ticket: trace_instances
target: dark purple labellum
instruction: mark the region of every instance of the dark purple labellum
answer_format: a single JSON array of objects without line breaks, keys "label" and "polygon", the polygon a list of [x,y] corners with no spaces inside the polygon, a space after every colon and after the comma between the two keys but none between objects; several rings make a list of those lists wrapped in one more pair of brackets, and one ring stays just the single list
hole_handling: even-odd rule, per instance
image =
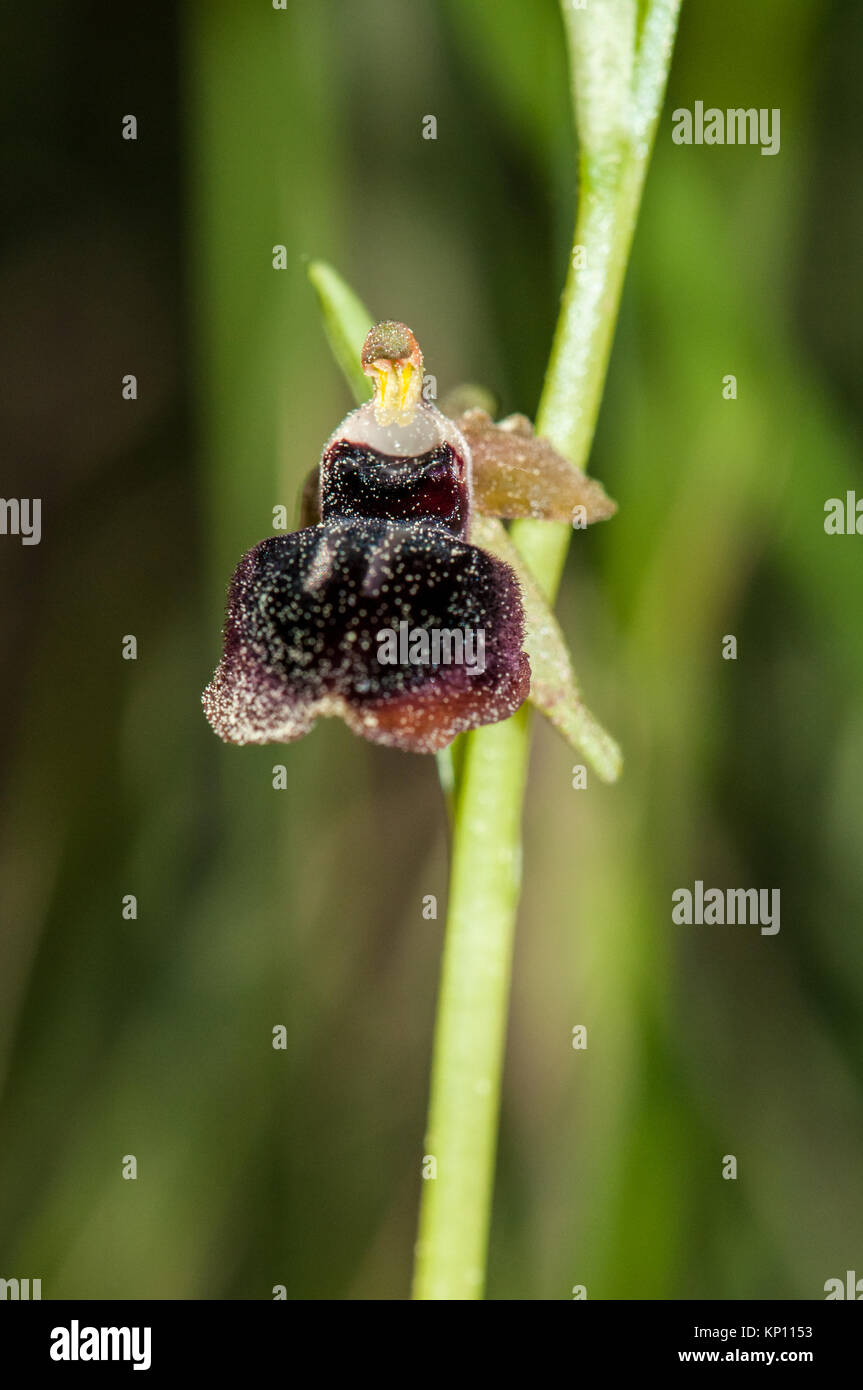
[{"label": "dark purple labellum", "polygon": [[394,521],[411,520],[434,520],[455,536],[465,539],[469,522],[469,496],[465,461],[448,441],[419,456],[409,457],[388,456],[368,446],[341,439],[330,445],[324,453],[321,466],[321,513],[324,520],[348,517],[375,517]]},{"label": "dark purple labellum", "polygon": [[[204,697],[205,712],[215,731],[228,742],[289,742],[307,733],[320,715],[340,715],[354,731],[375,742],[417,752],[431,752],[447,745],[460,731],[507,718],[527,697],[530,676],[528,660],[522,649],[523,613],[517,584],[509,566],[479,548],[457,540],[437,525],[370,520],[328,521],[287,536],[264,540],[243,558],[230,587],[223,659]],[[484,669],[464,664],[387,664],[381,661],[380,633],[410,630],[413,635],[457,630],[484,633]]]}]

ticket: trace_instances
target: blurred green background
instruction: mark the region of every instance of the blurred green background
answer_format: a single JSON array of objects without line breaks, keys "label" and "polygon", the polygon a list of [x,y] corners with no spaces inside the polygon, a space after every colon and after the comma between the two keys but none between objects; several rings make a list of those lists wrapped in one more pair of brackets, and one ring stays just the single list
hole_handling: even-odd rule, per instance
[{"label": "blurred green background", "polygon": [[[224,588],[240,553],[271,531],[273,505],[288,504],[350,400],[324,340],[303,257],[331,259],[378,315],[409,321],[443,393],[468,378],[492,387],[503,411],[535,409],[572,233],[574,164],[562,30],[554,0],[369,0],[153,4],[131,15],[102,0],[7,15],[0,170],[6,204],[0,262],[3,495],[43,497],[42,545],[0,540],[4,800],[0,852],[0,1277],[42,1277],[44,1297],[271,1298],[404,1299],[409,1288],[447,868],[444,814],[433,760],[368,747],[331,721],[291,748],[225,748],[207,729],[198,699],[217,659]],[[559,608],[588,700],[627,752],[621,784],[571,789],[572,753],[547,727],[537,727],[531,772],[488,1292],[493,1299],[631,1298],[822,1298],[825,1279],[863,1270],[863,805],[863,539],[824,535],[824,500],[862,486],[859,78],[863,14],[856,0],[688,0],[635,245],[591,467],[621,504],[617,519],[574,540]],[[671,925],[671,892],[700,878],[708,885],[781,888],[782,931]],[[673,145],[670,110],[695,104],[781,108],[781,152]],[[121,376],[138,375],[138,401],[121,400]],[[138,142],[120,139],[125,113],[138,115]],[[123,635],[138,636],[138,662],[121,660]],[[587,1024],[588,1051],[572,1051],[571,1029]],[[721,1179],[724,1154],[737,1155],[738,1181]],[[737,662],[720,658],[726,633],[738,636]],[[122,896],[137,894],[138,920],[122,919]],[[423,115],[437,116],[438,140],[421,139]],[[288,270],[271,269],[273,245],[287,246]],[[427,893],[438,895],[438,921],[421,917]],[[738,376],[738,400],[722,399],[725,374]],[[138,1158],[137,1182],[121,1179],[126,1154]],[[274,1025],[287,1027],[288,1049],[272,1049]],[[287,790],[272,789],[275,764],[287,766]]]}]

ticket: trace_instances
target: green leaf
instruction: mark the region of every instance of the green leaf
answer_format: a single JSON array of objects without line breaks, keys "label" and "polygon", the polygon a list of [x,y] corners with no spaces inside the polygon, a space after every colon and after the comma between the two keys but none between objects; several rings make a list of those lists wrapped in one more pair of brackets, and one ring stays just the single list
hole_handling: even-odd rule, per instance
[{"label": "green leaf", "polygon": [[375,321],[363,303],[332,266],[321,260],[312,260],[307,267],[307,274],[317,293],[322,312],[326,335],[333,354],[345,377],[357,404],[362,404],[372,396],[371,380],[363,373],[360,363],[360,354],[365,337]]}]

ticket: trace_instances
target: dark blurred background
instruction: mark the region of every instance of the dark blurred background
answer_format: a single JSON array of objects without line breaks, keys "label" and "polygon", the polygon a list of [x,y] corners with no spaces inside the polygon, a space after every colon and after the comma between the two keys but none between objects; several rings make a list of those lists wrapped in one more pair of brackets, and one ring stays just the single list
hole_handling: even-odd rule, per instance
[{"label": "dark blurred background", "polygon": [[[3,791],[0,851],[0,1277],[42,1277],[44,1297],[269,1298],[404,1298],[409,1288],[447,868],[443,808],[433,760],[371,748],[329,721],[291,748],[225,748],[208,730],[198,700],[217,658],[224,588],[239,554],[271,531],[273,505],[288,505],[350,400],[324,340],[303,258],[331,259],[377,315],[409,321],[442,393],[469,378],[493,389],[503,411],[535,410],[571,238],[574,155],[562,30],[554,0],[333,0],[274,9],[240,0],[137,6],[52,1],[7,12],[3,86],[0,401],[4,496],[43,498],[42,544],[0,537]],[[488,1297],[563,1299],[581,1282],[591,1298],[823,1298],[824,1281],[863,1267],[863,804],[863,539],[824,535],[824,500],[861,489],[860,69],[863,11],[856,0],[688,0],[631,265],[591,467],[621,504],[618,517],[573,544],[559,607],[588,700],[627,752],[620,785],[571,790],[573,755],[547,727],[537,727],[526,816],[524,901],[518,933]],[[781,931],[671,925],[671,892],[700,878],[708,885],[781,888]],[[673,145],[670,111],[695,104],[781,108],[781,152]],[[138,141],[121,139],[123,115],[138,117]],[[586,1053],[569,1045],[577,1023],[589,1027]],[[737,1156],[738,1181],[721,1179],[724,1154]],[[124,635],[138,637],[138,661],[121,659]],[[423,115],[437,116],[438,140],[421,139]],[[121,399],[125,374],[138,376],[138,400]],[[288,270],[272,270],[273,245],[287,246]],[[738,637],[737,662],[720,658],[727,633]],[[438,921],[421,917],[427,893],[439,898]],[[122,1180],[124,1155],[138,1158],[137,1181]],[[738,399],[722,399],[725,374],[738,376]],[[287,790],[272,789],[276,763],[288,767]],[[122,918],[125,894],[137,895],[137,920]]]}]

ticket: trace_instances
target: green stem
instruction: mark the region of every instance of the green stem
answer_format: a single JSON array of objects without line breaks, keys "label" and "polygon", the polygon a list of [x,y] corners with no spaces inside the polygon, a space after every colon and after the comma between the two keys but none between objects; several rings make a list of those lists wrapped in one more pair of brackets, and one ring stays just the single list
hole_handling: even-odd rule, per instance
[{"label": "green stem", "polygon": [[[585,170],[580,179],[579,210],[572,249],[584,247],[588,255],[588,268],[569,270],[536,422],[537,433],[545,436],[576,466],[586,471],[604,384],[623,283],[643,185],[644,165],[629,161],[622,166],[618,183],[604,177],[597,181]],[[558,589],[573,529],[564,524],[526,520],[512,525],[511,536],[547,597],[552,602]]]},{"label": "green stem", "polygon": [[527,705],[508,721],[475,732],[469,737],[456,810],[448,914],[432,1068],[432,1093],[425,1153],[436,1160],[436,1172],[424,1182],[414,1292],[416,1299],[471,1299],[482,1298],[503,1051],[510,982],[513,933],[520,888],[520,820],[529,746]]},{"label": "green stem", "polygon": [[[511,720],[469,734],[456,805],[448,915],[436,1024],[426,1154],[436,1162],[423,1184],[413,1295],[415,1299],[464,1300],[483,1297],[514,930],[520,889],[521,815],[529,751],[530,720],[525,706]],[[536,426],[576,465],[584,467],[592,444],[630,247],[671,56],[679,0],[648,0],[636,53],[636,0],[609,0],[577,14],[565,5],[575,87],[575,113],[581,148],[579,207],[571,261]],[[549,600],[556,594],[571,532],[569,527],[523,520],[512,527],[512,536]],[[584,247],[587,264],[579,266],[576,248]]]}]

